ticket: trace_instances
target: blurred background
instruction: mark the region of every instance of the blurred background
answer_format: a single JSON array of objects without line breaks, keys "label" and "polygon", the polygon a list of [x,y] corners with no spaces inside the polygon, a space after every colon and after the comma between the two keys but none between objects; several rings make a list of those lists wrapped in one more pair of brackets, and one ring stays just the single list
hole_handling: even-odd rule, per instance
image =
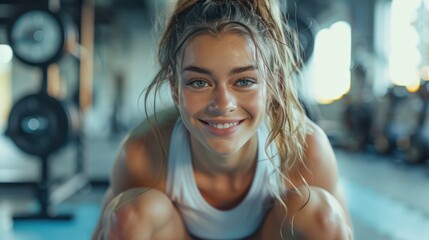
[{"label": "blurred background", "polygon": [[[123,137],[144,118],[143,90],[157,70],[156,45],[163,23],[175,0],[0,0],[0,240],[89,239],[99,214],[102,196],[108,184],[110,171]],[[310,117],[325,130],[334,148],[339,164],[340,175],[355,229],[355,240],[429,240],[429,126],[426,114],[429,97],[429,0],[283,0],[282,4],[285,20],[299,33],[303,62],[298,80],[301,99]],[[160,108],[172,104],[167,87],[158,102]]]}]

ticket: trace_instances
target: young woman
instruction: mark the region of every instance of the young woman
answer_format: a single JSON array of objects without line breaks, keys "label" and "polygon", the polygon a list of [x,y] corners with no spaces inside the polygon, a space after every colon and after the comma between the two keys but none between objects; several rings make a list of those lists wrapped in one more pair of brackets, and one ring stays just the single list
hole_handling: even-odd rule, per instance
[{"label": "young woman", "polygon": [[352,239],[351,225],[338,180],[338,173],[335,156],[326,136],[320,128],[306,118],[298,100],[293,80],[297,58],[292,35],[282,23],[278,3],[273,0],[178,0],[159,46],[160,70],[146,91],[146,101],[152,91],[158,92],[163,83],[170,85],[175,106],[150,116],[126,138],[113,168],[111,183],[105,197],[103,212],[92,239],[162,239],[302,239],[333,240]]}]

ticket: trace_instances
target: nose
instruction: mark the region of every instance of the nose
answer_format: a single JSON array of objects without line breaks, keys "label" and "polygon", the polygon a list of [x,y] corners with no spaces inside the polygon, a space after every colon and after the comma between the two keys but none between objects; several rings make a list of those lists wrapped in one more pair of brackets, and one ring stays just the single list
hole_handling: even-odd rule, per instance
[{"label": "nose", "polygon": [[226,86],[217,86],[214,92],[212,101],[209,106],[209,111],[215,114],[220,115],[224,115],[234,111],[237,107],[237,103],[234,94],[230,92]]}]

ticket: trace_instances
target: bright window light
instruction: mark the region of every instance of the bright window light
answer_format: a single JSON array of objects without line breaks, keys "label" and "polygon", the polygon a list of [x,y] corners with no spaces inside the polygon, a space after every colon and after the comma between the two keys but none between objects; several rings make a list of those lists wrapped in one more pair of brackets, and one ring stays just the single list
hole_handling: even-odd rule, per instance
[{"label": "bright window light", "polygon": [[0,45],[0,64],[3,64],[8,63],[12,60],[13,54],[11,47],[9,45],[1,44]]},{"label": "bright window light", "polygon": [[317,101],[322,104],[327,104],[339,99],[350,90],[350,75],[351,53],[351,26],[346,22],[340,21],[333,24],[328,28],[323,29],[318,32],[315,39],[313,78],[313,92]]},{"label": "bright window light", "polygon": [[392,83],[396,85],[405,86],[409,89],[416,89],[414,88],[420,84],[420,65],[422,58],[419,48],[420,38],[419,34],[413,24],[416,20],[418,12],[417,11],[421,5],[421,0],[393,0],[391,7],[391,27],[390,31],[391,33],[390,40],[389,69],[389,77]]}]

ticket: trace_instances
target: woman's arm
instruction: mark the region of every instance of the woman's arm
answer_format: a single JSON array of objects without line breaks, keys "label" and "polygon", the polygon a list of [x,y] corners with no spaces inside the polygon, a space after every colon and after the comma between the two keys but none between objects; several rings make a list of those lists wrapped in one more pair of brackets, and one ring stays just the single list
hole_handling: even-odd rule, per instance
[{"label": "woman's arm", "polygon": [[[171,132],[178,114],[174,107],[158,112],[156,119],[158,121],[161,137],[155,136],[148,121],[145,120],[127,136],[125,140],[121,146],[120,151],[114,163],[110,178],[110,184],[104,196],[102,203],[102,210],[92,236],[92,240],[97,240],[102,229],[106,209],[110,202],[119,194],[131,188],[147,187],[156,188],[162,191],[164,190],[164,172],[165,166],[162,165],[167,162],[160,160],[166,156],[163,151],[167,151]],[[155,122],[155,115],[150,118],[153,125]],[[163,143],[165,148],[161,147]]]},{"label": "woman's arm", "polygon": [[309,123],[313,131],[312,133],[308,135],[306,139],[307,143],[305,162],[305,164],[308,170],[302,168],[301,172],[309,185],[319,187],[324,189],[333,195],[343,208],[348,224],[352,229],[352,224],[345,199],[344,194],[339,182],[339,175],[337,161],[332,147],[324,131],[318,126],[312,122]]},{"label": "woman's arm", "polygon": [[[135,168],[133,171],[131,167],[137,163],[137,159],[142,159],[143,156],[136,156],[139,154],[135,150],[133,146],[138,144],[135,139],[127,139],[122,146],[119,154],[115,161],[110,178],[110,184],[104,196],[102,203],[102,209],[95,229],[92,235],[92,240],[98,240],[102,229],[103,224],[105,216],[105,212],[107,207],[112,200],[121,192],[140,184],[145,184],[139,176],[138,178],[140,170],[136,170],[144,168]],[[142,171],[141,175],[145,174]]]}]

